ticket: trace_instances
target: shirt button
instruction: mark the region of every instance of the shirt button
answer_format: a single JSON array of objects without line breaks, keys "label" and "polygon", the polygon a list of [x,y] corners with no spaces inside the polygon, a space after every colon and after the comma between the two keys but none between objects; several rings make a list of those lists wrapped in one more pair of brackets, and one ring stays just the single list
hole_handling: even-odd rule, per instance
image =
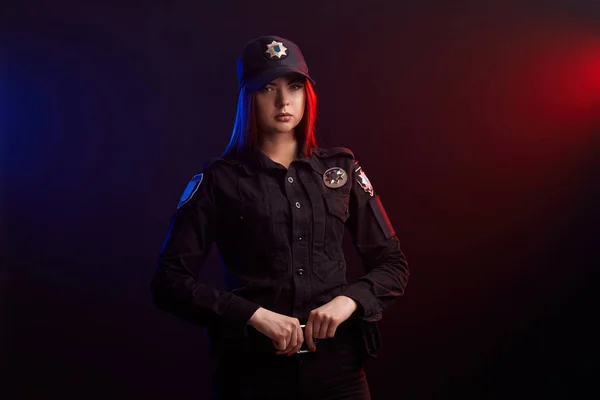
[{"label": "shirt button", "polygon": [[296,208],[300,208],[301,206],[299,202],[296,202],[295,204]]},{"label": "shirt button", "polygon": [[297,272],[299,275],[303,275],[304,271],[301,267],[300,270],[299,268]]},{"label": "shirt button", "polygon": [[293,177],[288,177],[288,181],[289,183],[293,183],[294,180]]},{"label": "shirt button", "polygon": [[302,235],[301,237],[300,235],[298,238],[299,241],[302,241],[303,239]]},{"label": "shirt button", "polygon": [[367,316],[371,316],[372,315],[372,311],[370,310],[368,310],[366,314]]}]

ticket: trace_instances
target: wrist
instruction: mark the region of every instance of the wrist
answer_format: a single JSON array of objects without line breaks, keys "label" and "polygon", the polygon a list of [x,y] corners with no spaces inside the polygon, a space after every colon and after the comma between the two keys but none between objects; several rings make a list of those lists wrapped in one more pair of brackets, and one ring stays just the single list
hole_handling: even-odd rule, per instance
[{"label": "wrist", "polygon": [[259,307],[250,318],[248,321],[248,325],[255,327],[255,325],[261,318],[265,309],[261,307]]},{"label": "wrist", "polygon": [[348,305],[351,310],[351,312],[355,312],[358,307],[358,303],[353,299],[347,296],[342,295],[338,297],[345,299],[344,300],[348,303]]}]

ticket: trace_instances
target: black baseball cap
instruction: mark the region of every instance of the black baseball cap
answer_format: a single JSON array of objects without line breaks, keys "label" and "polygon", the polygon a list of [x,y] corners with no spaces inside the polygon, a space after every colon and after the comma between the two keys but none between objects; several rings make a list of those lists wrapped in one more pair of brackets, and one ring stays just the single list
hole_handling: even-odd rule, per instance
[{"label": "black baseball cap", "polygon": [[289,73],[296,73],[305,77],[314,84],[314,80],[308,75],[308,68],[303,55],[298,46],[293,42],[287,39],[276,36],[260,36],[246,43],[238,60],[237,67],[238,80],[240,89],[245,86],[250,91],[257,90],[276,78]]}]

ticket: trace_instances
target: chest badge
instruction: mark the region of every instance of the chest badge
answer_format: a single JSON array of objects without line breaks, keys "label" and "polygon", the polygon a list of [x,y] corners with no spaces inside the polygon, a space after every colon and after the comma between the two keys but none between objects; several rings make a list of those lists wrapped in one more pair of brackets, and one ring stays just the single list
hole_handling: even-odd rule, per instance
[{"label": "chest badge", "polygon": [[366,192],[371,196],[374,196],[374,192],[373,187],[370,181],[363,170],[362,171],[362,167],[359,166],[355,171],[357,173],[356,178],[357,176],[357,181],[362,188]]},{"label": "chest badge", "polygon": [[347,181],[347,174],[342,168],[338,167],[334,167],[325,171],[323,175],[323,181],[325,185],[329,188],[333,188],[334,189],[342,187]]}]

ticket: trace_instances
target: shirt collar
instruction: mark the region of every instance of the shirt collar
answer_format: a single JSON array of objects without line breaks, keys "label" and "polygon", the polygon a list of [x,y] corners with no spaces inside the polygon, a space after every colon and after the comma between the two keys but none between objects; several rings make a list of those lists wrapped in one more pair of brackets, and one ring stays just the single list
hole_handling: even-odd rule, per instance
[{"label": "shirt collar", "polygon": [[[263,170],[280,169],[284,169],[284,167],[270,159],[264,152],[257,148],[250,148],[227,157],[229,160],[237,164],[249,175],[253,175]],[[323,173],[325,169],[322,163],[316,156],[314,151],[310,156],[306,156],[303,152],[294,161],[305,163],[319,173]]]}]

